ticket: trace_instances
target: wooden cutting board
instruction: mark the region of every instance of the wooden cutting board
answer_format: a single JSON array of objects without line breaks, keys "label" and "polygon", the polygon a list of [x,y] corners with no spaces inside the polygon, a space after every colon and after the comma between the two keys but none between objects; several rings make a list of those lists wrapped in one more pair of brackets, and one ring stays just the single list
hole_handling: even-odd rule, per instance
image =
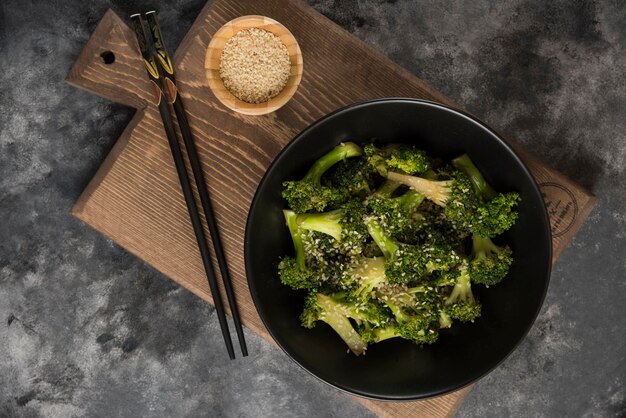
[{"label": "wooden cutting board", "polygon": [[[175,54],[177,78],[200,154],[224,241],[244,325],[269,341],[273,342],[258,316],[248,291],[244,269],[243,242],[246,217],[252,197],[263,174],[275,156],[297,133],[322,116],[341,107],[358,101],[389,96],[402,96],[422,98],[458,107],[455,103],[300,1],[260,0],[215,0],[205,6]],[[150,104],[151,90],[132,30],[114,13],[108,10],[67,77],[67,82],[114,101],[134,107],[137,112],[73,208],[74,215],[206,301],[212,302],[203,268],[157,108]],[[244,116],[225,109],[210,92],[204,73],[205,52],[212,35],[226,22],[236,17],[250,14],[266,15],[281,22],[296,36],[303,54],[304,72],[301,84],[293,99],[277,112],[263,116]],[[558,258],[595,204],[596,198],[513,143],[540,185],[550,212],[553,232],[554,260]],[[382,417],[441,417],[453,415],[463,398],[470,391],[469,387],[448,395],[416,402],[394,403],[356,399]]]}]

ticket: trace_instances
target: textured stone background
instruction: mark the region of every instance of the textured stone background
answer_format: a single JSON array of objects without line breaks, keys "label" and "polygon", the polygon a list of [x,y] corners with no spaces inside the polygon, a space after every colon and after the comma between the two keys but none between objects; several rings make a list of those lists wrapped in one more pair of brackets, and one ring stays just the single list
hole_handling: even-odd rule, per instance
[{"label": "textured stone background", "polygon": [[[228,363],[218,333],[213,309],[70,216],[69,209],[131,117],[132,111],[68,86],[62,80],[106,9],[112,7],[122,15],[158,7],[171,50],[179,43],[205,0],[88,2],[3,0],[0,4],[0,288],[0,416],[363,416],[371,413],[310,376],[281,353],[249,333],[250,358]],[[598,193],[601,202],[555,269],[546,302],[534,328],[518,349],[498,369],[479,382],[458,413],[460,417],[507,416],[626,416],[626,350],[625,346],[626,194],[626,105],[625,6],[621,0],[579,1],[510,0],[426,1],[349,1],[311,0],[315,8],[459,102],[497,128],[512,135],[552,165]]]}]

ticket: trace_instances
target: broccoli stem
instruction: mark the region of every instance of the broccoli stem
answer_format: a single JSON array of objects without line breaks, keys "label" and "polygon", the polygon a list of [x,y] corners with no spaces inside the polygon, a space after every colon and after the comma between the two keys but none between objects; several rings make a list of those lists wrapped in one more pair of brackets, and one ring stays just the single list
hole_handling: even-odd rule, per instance
[{"label": "broccoli stem", "polygon": [[354,157],[362,155],[362,149],[357,145],[351,142],[346,143],[342,143],[320,158],[314,163],[304,177],[304,180],[319,183],[323,174],[330,168],[337,163],[351,157]]},{"label": "broccoli stem", "polygon": [[359,286],[355,293],[362,297],[367,296],[372,292],[374,288],[385,282],[386,278],[385,273],[385,262],[383,257],[374,257],[372,258],[364,258],[359,262],[354,270],[354,275],[359,278]]},{"label": "broccoli stem", "polygon": [[447,328],[451,327],[452,323],[452,319],[449,314],[443,311],[443,310],[441,311],[440,312],[440,316],[439,320],[440,328]]},{"label": "broccoli stem", "polygon": [[394,258],[399,248],[398,244],[389,236],[384,232],[381,226],[374,217],[369,217],[365,219],[365,223],[367,227],[369,233],[382,252],[386,259],[391,260]]},{"label": "broccoli stem", "polygon": [[342,227],[339,220],[342,218],[344,211],[340,209],[331,211],[322,213],[299,214],[296,219],[296,223],[298,227],[303,229],[321,232],[331,236],[340,243],[342,236]]},{"label": "broccoli stem", "polygon": [[473,234],[472,237],[473,244],[472,249],[472,256],[475,258],[484,258],[491,253],[501,253],[501,248],[494,244],[492,240],[487,237],[483,237]]},{"label": "broccoli stem", "polygon": [[494,198],[497,194],[493,188],[487,183],[482,174],[474,164],[466,153],[452,160],[454,166],[465,173],[470,179],[476,193],[484,199],[488,201]]},{"label": "broccoli stem", "polygon": [[380,299],[392,312],[392,313],[398,322],[408,321],[409,317],[402,308],[413,303],[415,294],[424,292],[426,289],[422,286],[416,286],[411,288],[404,288],[404,290],[393,289],[382,289]]},{"label": "broccoli stem", "polygon": [[374,336],[375,342],[380,342],[382,341],[400,336],[395,326],[388,326],[384,328],[379,328],[374,330]]},{"label": "broccoli stem", "polygon": [[331,326],[333,329],[342,339],[348,346],[355,355],[360,355],[364,353],[367,347],[367,345],[355,330],[352,325],[349,319],[341,313],[341,308],[328,296],[319,293],[316,295],[319,306],[321,306],[324,313],[319,319]]},{"label": "broccoli stem", "polygon": [[436,204],[440,206],[445,207],[450,194],[450,187],[453,181],[434,181],[414,176],[411,176],[390,171],[386,174],[388,179],[408,186],[416,192],[425,196],[431,200]]},{"label": "broccoli stem", "polygon": [[371,197],[375,198],[386,197],[390,197],[401,185],[400,183],[387,179],[372,195]]},{"label": "broccoli stem", "polygon": [[302,239],[300,228],[298,226],[296,221],[297,215],[294,211],[288,210],[283,210],[284,217],[292,238],[293,243],[295,252],[295,259],[298,266],[303,269],[305,268],[305,256],[304,245]]},{"label": "broccoli stem", "polygon": [[408,319],[408,315],[405,314],[402,309],[400,304],[393,303],[392,301],[388,299],[389,300],[382,300],[385,304],[392,312],[397,321],[401,322],[404,321]]},{"label": "broccoli stem", "polygon": [[457,279],[457,281],[451,293],[445,302],[446,306],[452,304],[458,301],[474,303],[475,301],[471,288],[470,277],[467,271],[467,267],[460,267],[461,273]]},{"label": "broccoli stem", "polygon": [[408,212],[421,204],[425,197],[414,190],[411,189],[402,195],[395,198],[392,198],[400,202],[400,206],[406,211]]}]

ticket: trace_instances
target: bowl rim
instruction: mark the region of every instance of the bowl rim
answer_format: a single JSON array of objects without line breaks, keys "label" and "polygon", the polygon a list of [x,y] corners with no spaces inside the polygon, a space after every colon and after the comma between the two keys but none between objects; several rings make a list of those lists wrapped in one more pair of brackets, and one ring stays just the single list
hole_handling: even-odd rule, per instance
[{"label": "bowl rim", "polygon": [[308,373],[328,385],[348,394],[370,400],[396,402],[407,402],[437,397],[460,390],[478,381],[501,365],[519,346],[525,339],[532,328],[543,306],[551,278],[553,251],[553,244],[549,217],[545,203],[542,197],[541,214],[546,227],[543,232],[548,244],[548,260],[543,290],[539,302],[538,307],[529,324],[523,332],[522,336],[511,348],[509,352],[494,364],[470,379],[437,391],[405,396],[388,396],[354,390],[338,382],[331,382],[320,377],[301,364],[288,348],[284,346],[266,320],[265,308],[261,304],[258,298],[256,287],[251,277],[252,268],[249,257],[251,242],[248,237],[251,219],[251,214],[258,204],[260,187],[268,175],[279,162],[291,146],[319,124],[339,114],[379,103],[410,103],[436,107],[454,113],[475,123],[493,135],[497,141],[508,150],[531,181],[534,192],[541,196],[541,192],[537,183],[527,166],[515,151],[502,136],[479,119],[468,112],[443,104],[428,100],[405,97],[386,97],[376,99],[357,102],[340,108],[329,113],[312,123],[292,138],[275,157],[259,182],[249,208],[244,235],[244,259],[246,275],[249,290],[256,309],[266,329],[274,341],[288,357]]}]

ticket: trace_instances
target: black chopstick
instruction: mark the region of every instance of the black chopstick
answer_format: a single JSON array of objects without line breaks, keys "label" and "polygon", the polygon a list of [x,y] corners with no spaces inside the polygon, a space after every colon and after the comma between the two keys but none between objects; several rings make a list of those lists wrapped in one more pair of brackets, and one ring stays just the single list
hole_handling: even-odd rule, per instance
[{"label": "black chopstick", "polygon": [[243,329],[228,267],[212,205],[200,160],[182,102],[182,98],[178,92],[174,72],[174,68],[165,45],[155,11],[146,12],[146,17],[157,56],[157,62],[165,73],[166,85],[170,80],[172,85],[168,91],[170,102],[172,103],[187,152],[205,216],[221,274],[241,350],[243,357],[248,355]]},{"label": "black chopstick", "polygon": [[170,110],[164,96],[165,86],[160,69],[157,65],[146,38],[140,14],[136,14],[131,17],[141,53],[150,79],[155,86],[155,102],[158,106],[183,193],[198,245],[214,303],[223,336],[230,359],[234,359],[235,355],[223,304],[202,225],[193,194],[191,184],[187,173],[181,149],[177,139]]}]

